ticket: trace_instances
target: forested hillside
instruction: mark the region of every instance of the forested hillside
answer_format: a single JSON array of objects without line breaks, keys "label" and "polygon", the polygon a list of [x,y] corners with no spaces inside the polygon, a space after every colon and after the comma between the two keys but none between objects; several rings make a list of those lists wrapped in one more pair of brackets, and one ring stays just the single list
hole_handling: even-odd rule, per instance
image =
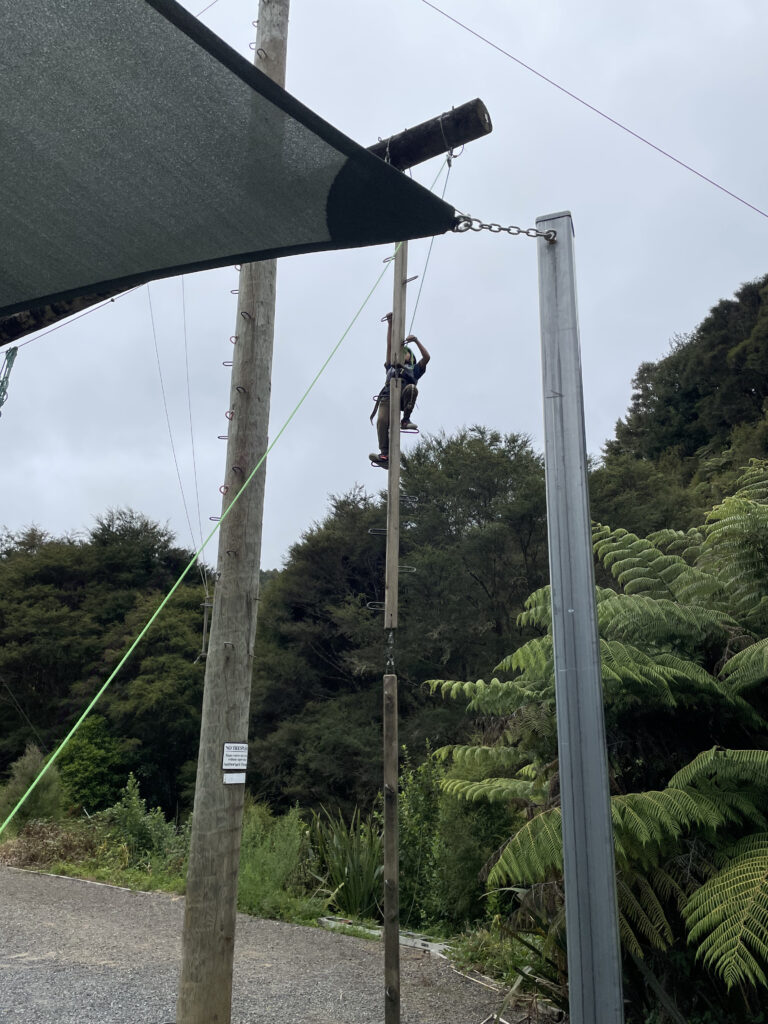
[{"label": "forested hillside", "polygon": [[[51,538],[35,527],[3,538],[0,565],[0,774],[32,743],[51,753],[105,680],[187,564],[191,554],[175,546],[170,531],[133,512],[124,510],[105,513],[85,537]],[[173,815],[188,805],[194,780],[204,668],[194,660],[201,647],[203,589],[199,575],[179,589],[159,621],[133,655],[61,759],[62,774],[73,783],[73,798],[90,810],[111,804],[124,785],[129,771],[135,772],[148,799]]]},{"label": "forested hillside", "polygon": [[[275,805],[332,803],[348,810],[357,802],[369,806],[380,786],[381,678],[387,660],[381,612],[368,609],[368,602],[383,601],[385,537],[368,532],[386,526],[385,496],[370,497],[358,491],[332,499],[329,515],[292,548],[285,568],[265,589],[261,606],[252,709],[252,778],[255,791]],[[437,671],[472,676],[488,661],[526,638],[515,622],[527,592],[547,579],[543,464],[524,437],[472,428],[452,437],[438,436],[421,441],[404,460],[401,564],[409,570],[401,574],[400,622],[395,659],[400,682],[401,740],[414,752],[423,751],[426,738],[438,745],[456,737],[465,717],[448,707],[435,707],[426,697],[422,682]]]},{"label": "forested hillside", "polygon": [[672,338],[668,355],[658,361],[641,364],[632,382],[633,392],[627,415],[617,423],[615,437],[606,443],[602,465],[591,474],[592,517],[641,533],[666,527],[684,528],[700,521],[705,511],[733,490],[742,467],[752,458],[764,458],[768,452],[768,410],[764,407],[768,392],[768,276],[741,286],[733,298],[718,302],[699,326],[686,335]]},{"label": "forested hillside", "polygon": [[[332,498],[328,515],[292,547],[284,568],[263,578],[254,674],[250,786],[275,807],[337,805],[349,812],[356,804],[371,805],[380,785],[380,682],[386,659],[381,613],[367,606],[383,598],[384,537],[368,532],[386,523],[385,497],[356,492]],[[396,656],[401,685],[402,741],[416,751],[457,738],[465,717],[453,708],[434,708],[420,684],[436,671],[469,676],[527,636],[515,623],[527,592],[546,581],[543,467],[526,439],[476,429],[420,442],[404,465],[402,562],[414,570],[402,577],[401,619]],[[32,743],[52,751],[104,681],[192,556],[175,546],[169,531],[131,511],[108,512],[84,538],[50,538],[36,528],[4,539],[0,560],[0,774]],[[74,784],[73,797],[91,811],[112,802],[132,770],[149,802],[175,816],[191,809],[204,667],[201,659],[204,590],[199,576],[191,573],[61,758],[62,772]]]}]

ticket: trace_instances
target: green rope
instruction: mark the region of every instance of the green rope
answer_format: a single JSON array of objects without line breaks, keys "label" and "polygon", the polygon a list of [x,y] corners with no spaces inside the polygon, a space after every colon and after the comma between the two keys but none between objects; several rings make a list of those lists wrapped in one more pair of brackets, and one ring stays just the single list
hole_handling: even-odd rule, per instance
[{"label": "green rope", "polygon": [[[388,263],[381,272],[347,327],[273,440],[255,466],[223,514],[220,520],[209,534],[124,655],[60,744],[46,762],[40,772],[0,827],[1,835],[50,767],[55,761],[124,665],[195,564],[205,548],[220,528],[222,523],[248,486],[297,413],[347,336],[389,268]],[[396,251],[401,246],[402,242],[397,244]]]}]

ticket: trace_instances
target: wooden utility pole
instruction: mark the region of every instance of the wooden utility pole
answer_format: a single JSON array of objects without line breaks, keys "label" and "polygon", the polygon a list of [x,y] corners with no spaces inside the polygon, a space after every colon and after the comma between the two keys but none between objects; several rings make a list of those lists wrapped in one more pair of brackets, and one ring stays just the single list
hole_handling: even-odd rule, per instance
[{"label": "wooden utility pole", "polygon": [[[384,625],[387,632],[387,671],[383,678],[383,777],[384,799],[384,898],[385,1024],[400,1024],[399,902],[399,828],[398,797],[399,785],[398,688],[395,670],[395,634],[398,624],[399,543],[400,519],[400,436],[402,379],[395,375],[389,382],[389,452],[385,578]],[[371,151],[403,170],[491,132],[492,128],[490,117],[483,103],[477,99],[458,108],[370,147]],[[405,334],[408,243],[403,240],[395,250],[392,330],[388,361],[391,366],[402,365]]]},{"label": "wooden utility pole", "polygon": [[[222,522],[219,538],[217,573],[207,657],[182,946],[182,962],[177,1007],[177,1024],[230,1024],[239,859],[247,757],[248,722],[258,598],[265,477],[264,466]],[[276,260],[241,266],[233,355],[225,479],[222,515],[267,449],[276,290]],[[285,79],[289,0],[260,0],[254,63],[282,87]]]},{"label": "wooden utility pole", "polygon": [[[399,1024],[400,1008],[399,928],[399,846],[398,791],[399,787],[398,740],[398,690],[395,669],[395,630],[398,624],[398,602],[400,501],[400,429],[402,380],[395,375],[389,382],[389,452],[384,623],[387,632],[387,671],[383,680],[383,773],[384,795],[384,926],[385,978],[385,1024]],[[394,367],[402,364],[405,327],[407,272],[407,242],[403,241],[396,250],[394,262],[394,286],[391,343],[387,362]]]}]

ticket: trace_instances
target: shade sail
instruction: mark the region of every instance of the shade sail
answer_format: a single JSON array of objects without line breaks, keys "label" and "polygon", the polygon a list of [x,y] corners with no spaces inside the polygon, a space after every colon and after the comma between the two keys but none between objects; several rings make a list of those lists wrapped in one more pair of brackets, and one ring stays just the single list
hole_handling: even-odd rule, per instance
[{"label": "shade sail", "polygon": [[442,233],[454,225],[455,210],[332,127],[274,83],[171,0],[0,0],[0,316],[63,299],[189,271],[291,254],[382,243]]}]

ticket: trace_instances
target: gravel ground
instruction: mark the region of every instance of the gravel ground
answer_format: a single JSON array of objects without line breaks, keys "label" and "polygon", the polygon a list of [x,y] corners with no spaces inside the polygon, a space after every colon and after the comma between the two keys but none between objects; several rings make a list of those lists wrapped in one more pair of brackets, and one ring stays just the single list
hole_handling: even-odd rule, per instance
[{"label": "gravel ground", "polygon": [[[142,893],[85,881],[0,867],[0,1020],[5,1024],[159,1024],[173,1022],[180,961],[184,898],[162,893]],[[238,915],[232,1024],[379,1024],[383,1019],[383,953],[382,944],[315,929]],[[454,972],[446,961],[429,953],[401,947],[401,1017],[404,1024],[478,1024],[500,1007],[498,994]],[[517,1018],[504,1011],[510,1024]]]}]

